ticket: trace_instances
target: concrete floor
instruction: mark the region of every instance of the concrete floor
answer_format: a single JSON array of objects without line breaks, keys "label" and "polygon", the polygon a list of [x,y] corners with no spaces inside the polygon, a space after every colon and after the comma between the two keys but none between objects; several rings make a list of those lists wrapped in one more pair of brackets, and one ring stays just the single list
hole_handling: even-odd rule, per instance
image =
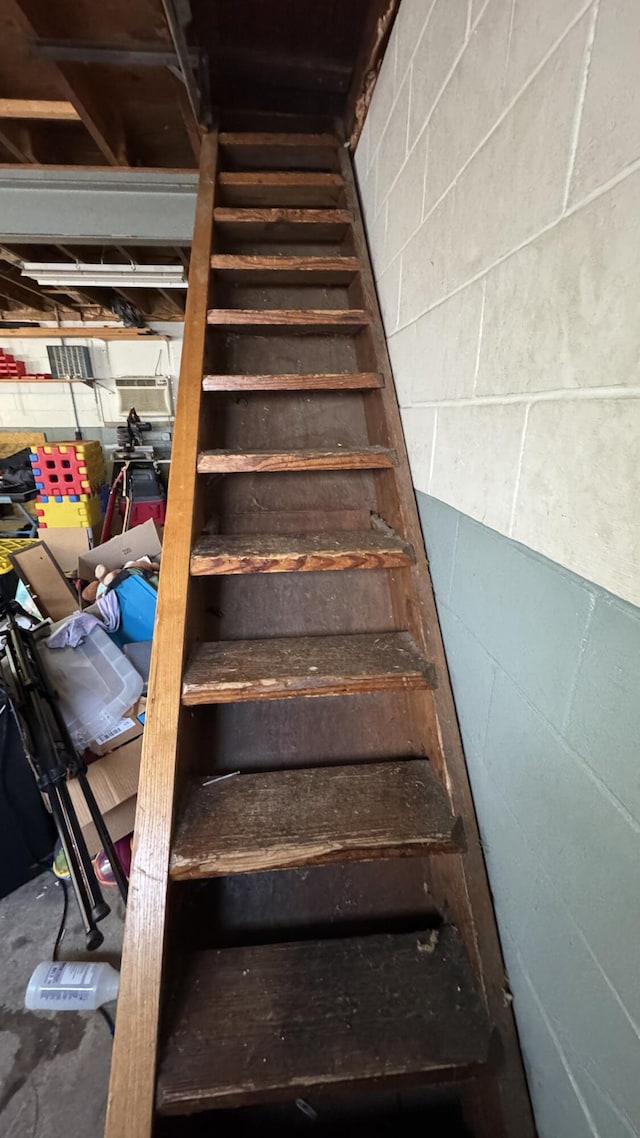
[{"label": "concrete floor", "polygon": [[[0,1135],[4,1138],[99,1138],[103,1129],[112,1041],[107,1025],[99,1013],[57,1013],[25,1011],[24,993],[33,968],[41,961],[50,959],[62,911],[62,889],[51,873],[45,873],[0,901]],[[105,897],[113,912],[100,926],[105,938],[103,946],[90,959],[107,961],[118,968],[122,936],[124,910],[115,889],[105,889]],[[59,951],[60,960],[87,958],[83,930],[70,886],[67,930]]]}]

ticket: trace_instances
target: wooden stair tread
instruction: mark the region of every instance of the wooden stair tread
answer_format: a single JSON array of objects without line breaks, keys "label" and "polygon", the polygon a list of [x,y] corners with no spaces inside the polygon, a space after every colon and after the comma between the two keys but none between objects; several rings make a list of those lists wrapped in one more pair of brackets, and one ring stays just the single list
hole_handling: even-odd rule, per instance
[{"label": "wooden stair tread", "polygon": [[207,316],[208,323],[220,327],[236,327],[240,329],[251,330],[258,329],[263,333],[272,328],[288,327],[292,330],[307,330],[314,333],[344,331],[348,332],[368,326],[371,322],[371,316],[367,311],[359,309],[257,309],[224,308],[209,310]]},{"label": "wooden stair tread", "polygon": [[343,209],[267,208],[220,207],[214,209],[214,222],[230,237],[240,242],[263,237],[284,242],[309,240],[329,242],[342,240],[353,220],[351,212]]},{"label": "wooden stair tread", "polygon": [[216,254],[211,259],[212,270],[229,280],[241,283],[291,285],[312,283],[337,284],[351,281],[359,270],[359,260],[354,256],[272,256],[225,254]]},{"label": "wooden stair tread", "polygon": [[279,172],[260,170],[256,171],[223,172],[219,174],[218,182],[223,204],[254,206],[277,206],[320,207],[341,204],[344,194],[344,181],[340,174],[311,171]]},{"label": "wooden stair tread", "polygon": [[204,375],[202,388],[206,391],[269,390],[304,390],[375,389],[383,386],[383,376],[376,372],[352,372],[354,373],[262,374]]},{"label": "wooden stair tread", "polygon": [[191,705],[251,700],[355,694],[387,690],[412,690],[434,687],[434,669],[421,654],[407,632],[388,633],[276,638],[271,639],[208,642],[198,645],[185,671],[182,688],[182,703]]},{"label": "wooden stair tread", "polygon": [[451,811],[444,789],[425,759],[333,766],[244,775],[213,781],[209,779],[192,780],[182,806],[172,849],[170,877],[182,880],[349,861],[459,851],[461,847],[461,824]]},{"label": "wooden stair tread", "polygon": [[410,565],[414,559],[412,550],[400,536],[389,530],[372,529],[357,532],[341,531],[297,535],[285,534],[233,535],[221,534],[203,535],[192,550],[190,567],[192,575],[200,575],[354,569],[395,568]]},{"label": "wooden stair tread", "polygon": [[324,1086],[337,1087],[383,1079],[386,1088],[412,1080],[443,1082],[478,1075],[489,1060],[491,1029],[472,980],[471,970],[458,933],[451,927],[412,933],[232,948],[196,953],[186,959],[180,986],[169,1007],[169,1033],[160,1054],[157,1105],[161,1113],[176,1113],[260,1103]]},{"label": "wooden stair tread", "polygon": [[395,464],[395,452],[383,447],[372,446],[353,449],[344,447],[332,450],[304,449],[285,451],[254,450],[250,452],[221,449],[203,451],[198,455],[197,473],[228,473],[254,471],[272,472],[279,471],[368,469],[389,468]]}]

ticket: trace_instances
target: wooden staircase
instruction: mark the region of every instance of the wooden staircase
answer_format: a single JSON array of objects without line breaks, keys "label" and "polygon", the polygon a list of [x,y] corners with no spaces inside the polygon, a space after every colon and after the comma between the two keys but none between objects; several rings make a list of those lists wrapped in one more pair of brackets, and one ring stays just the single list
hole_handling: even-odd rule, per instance
[{"label": "wooden staircase", "polygon": [[388,360],[350,161],[338,134],[222,132],[204,138],[155,640],[106,1134],[110,1138],[187,1133],[170,1116],[309,1099],[330,1093],[366,1097],[368,1088],[452,1087],[477,1138],[528,1138],[534,1133]]}]

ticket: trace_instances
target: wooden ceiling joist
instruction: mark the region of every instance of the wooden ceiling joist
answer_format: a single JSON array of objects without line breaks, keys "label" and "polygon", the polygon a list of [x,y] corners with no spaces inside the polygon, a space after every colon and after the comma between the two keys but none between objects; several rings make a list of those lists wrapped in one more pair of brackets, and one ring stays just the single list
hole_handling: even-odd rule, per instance
[{"label": "wooden ceiling joist", "polygon": [[7,274],[0,272],[0,296],[26,308],[54,309],[56,305],[54,300],[36,287],[26,286]]},{"label": "wooden ceiling joist", "polygon": [[30,134],[26,127],[13,122],[3,122],[0,126],[0,147],[4,148],[15,161],[24,164],[37,164],[37,159],[33,151]]},{"label": "wooden ceiling joist", "polygon": [[[52,61],[49,65],[57,79],[60,92],[71,105],[109,165],[114,166],[128,166],[126,141],[122,124],[110,108],[108,89],[99,93],[86,66],[82,64],[58,64]],[[39,39],[39,31],[32,23],[23,0],[12,0],[12,6],[24,35],[33,43]]]},{"label": "wooden ceiling joist", "polygon": [[67,121],[77,121],[80,117],[76,109],[70,101],[60,100],[26,99],[20,99],[0,98],[0,119]]},{"label": "wooden ceiling joist", "polygon": [[110,327],[82,326],[42,327],[37,325],[29,326],[4,328],[0,322],[0,341],[9,338],[68,339],[89,339],[93,338],[105,341],[118,340],[135,340],[139,339],[165,341],[169,338],[161,333],[154,333],[144,329],[121,327],[116,326]]}]

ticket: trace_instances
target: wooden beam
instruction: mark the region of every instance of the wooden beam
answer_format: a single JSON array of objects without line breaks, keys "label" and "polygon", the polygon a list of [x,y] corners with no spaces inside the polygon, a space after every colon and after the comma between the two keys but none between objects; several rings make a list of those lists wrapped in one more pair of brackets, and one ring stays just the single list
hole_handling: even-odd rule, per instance
[{"label": "wooden beam", "polygon": [[35,164],[37,160],[33,153],[30,136],[27,132],[18,128],[12,123],[5,123],[0,131],[0,144],[19,164]]},{"label": "wooden beam", "polygon": [[187,589],[197,487],[196,464],[207,330],[207,314],[217,163],[217,131],[203,137],[199,188],[190,272],[165,534],[166,543],[158,599],[158,634],[154,646],[149,684],[148,709],[137,810],[133,876],[129,896],[117,1020],[112,1061],[105,1138],[142,1138],[153,1131],[157,1040],[161,1007],[160,996],[168,899],[167,876],[171,844],[175,787],[180,765],[178,742],[179,724],[184,724],[180,703],[187,622]]},{"label": "wooden beam", "polygon": [[17,119],[63,121],[70,121],[79,120],[80,116],[71,101],[27,99],[18,99],[0,98],[0,118],[7,119]]},{"label": "wooden beam", "polygon": [[26,326],[21,328],[3,328],[0,323],[0,340],[9,338],[66,339],[96,339],[107,341],[120,339],[127,340],[136,340],[141,339],[148,340],[167,341],[167,336],[137,328],[81,326],[57,327]]},{"label": "wooden beam", "polygon": [[12,300],[19,304],[32,309],[37,308],[54,309],[56,305],[54,300],[36,287],[26,285],[7,274],[0,272],[0,295]]},{"label": "wooden beam", "polygon": [[[110,166],[129,166],[123,127],[110,105],[108,89],[100,99],[91,81],[91,71],[83,64],[57,64],[52,61],[48,66],[57,79],[61,93],[73,108]],[[40,32],[46,33],[46,29],[34,27],[29,16],[23,6],[23,0],[11,0],[11,8],[20,29],[28,41],[38,41]]]}]

